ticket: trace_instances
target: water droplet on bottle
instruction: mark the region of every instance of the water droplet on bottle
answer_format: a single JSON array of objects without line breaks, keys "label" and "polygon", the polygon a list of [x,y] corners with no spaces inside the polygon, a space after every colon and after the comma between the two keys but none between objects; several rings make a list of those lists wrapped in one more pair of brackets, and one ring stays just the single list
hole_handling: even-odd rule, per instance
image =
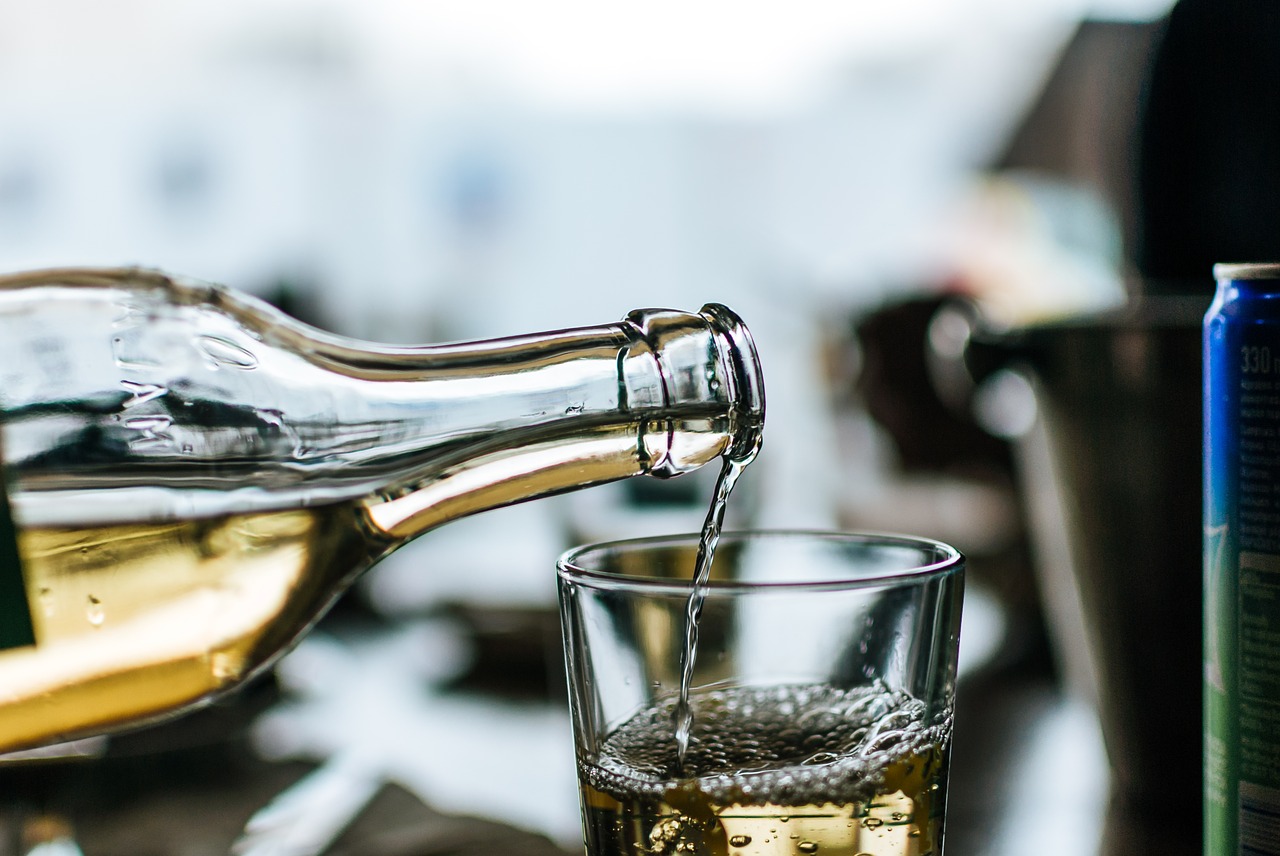
[{"label": "water droplet on bottle", "polygon": [[105,613],[101,601],[91,593],[87,599],[86,618],[91,625],[95,627],[100,627],[104,623],[105,617]]},{"label": "water droplet on bottle", "polygon": [[149,449],[170,447],[172,443],[172,437],[167,433],[167,429],[171,427],[172,421],[168,416],[143,416],[128,419],[124,421],[124,426],[132,431],[136,432],[128,441],[130,447],[137,449]]},{"label": "water droplet on bottle", "polygon": [[56,610],[56,602],[53,596],[51,589],[47,587],[41,587],[38,592],[38,598],[43,614],[47,617],[53,617]]},{"label": "water droplet on bottle", "polygon": [[120,383],[121,388],[131,396],[122,405],[122,409],[128,409],[148,402],[167,394],[169,390],[165,386],[124,379]]},{"label": "water droplet on bottle", "polygon": [[165,430],[171,426],[172,420],[166,416],[143,416],[131,418],[125,421],[125,427],[135,431],[150,432]]},{"label": "water droplet on bottle", "polygon": [[729,844],[734,847],[745,847],[750,844],[752,840],[749,835],[742,834],[738,834],[729,838]]},{"label": "water droplet on bottle", "polygon": [[210,657],[209,663],[210,673],[214,678],[220,681],[225,681],[236,677],[235,658],[225,652],[215,652]]},{"label": "water droplet on bottle", "polygon": [[875,829],[880,827],[884,824],[882,819],[874,817],[868,817],[862,821],[862,826],[867,829]]},{"label": "water droplet on bottle", "polygon": [[819,849],[819,845],[815,842],[806,840],[801,842],[797,845],[797,849],[801,852],[807,854],[811,854],[816,853]]},{"label": "water droplet on bottle", "polygon": [[255,355],[243,347],[225,338],[209,335],[198,336],[195,342],[196,347],[203,353],[217,366],[223,366],[243,370],[252,370],[258,366],[258,360]]}]

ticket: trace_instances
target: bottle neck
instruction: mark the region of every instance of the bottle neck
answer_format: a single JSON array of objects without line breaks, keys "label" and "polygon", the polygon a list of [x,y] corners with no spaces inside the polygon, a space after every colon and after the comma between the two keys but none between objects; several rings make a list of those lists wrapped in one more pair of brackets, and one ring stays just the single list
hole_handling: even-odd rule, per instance
[{"label": "bottle neck", "polygon": [[735,315],[718,306],[697,315],[661,310],[637,311],[618,324],[453,346],[316,353],[329,371],[362,387],[359,401],[374,404],[383,440],[374,451],[385,462],[395,446],[385,441],[393,435],[408,454],[405,466],[366,501],[371,525],[399,541],[450,520],[495,507],[639,475],[670,477],[693,470],[731,452],[735,443],[757,444],[763,413],[762,385],[753,343]]}]

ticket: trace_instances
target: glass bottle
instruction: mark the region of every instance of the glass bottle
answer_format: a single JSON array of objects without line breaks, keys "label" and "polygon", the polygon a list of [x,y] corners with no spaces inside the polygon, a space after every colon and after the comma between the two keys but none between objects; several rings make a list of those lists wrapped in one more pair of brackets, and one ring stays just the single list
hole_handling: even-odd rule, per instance
[{"label": "glass bottle", "polygon": [[374,346],[308,328],[249,296],[144,270],[65,269],[0,278],[0,436],[10,515],[0,515],[0,751],[47,743],[159,718],[212,698],[258,673],[307,629],[363,570],[410,539],[449,520],[495,507],[637,475],[674,476],[758,443],[763,417],[763,387],[756,351],[741,320],[723,306],[709,305],[696,315],[658,309],[633,312],[621,323],[474,343],[418,347]]}]

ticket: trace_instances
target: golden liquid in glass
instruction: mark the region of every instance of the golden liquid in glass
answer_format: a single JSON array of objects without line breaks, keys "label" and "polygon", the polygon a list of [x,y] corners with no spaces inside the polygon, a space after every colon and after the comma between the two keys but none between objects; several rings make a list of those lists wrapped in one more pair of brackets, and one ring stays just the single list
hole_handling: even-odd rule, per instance
[{"label": "golden liquid in glass", "polygon": [[597,759],[580,759],[579,772],[587,852],[592,856],[636,856],[640,854],[701,854],[715,856],[921,856],[940,852],[949,725],[928,726],[919,716],[924,707],[907,695],[876,688],[841,690],[831,687],[797,686],[714,691],[695,699],[694,730],[683,774],[671,776],[677,753],[670,731],[671,703],[639,714],[608,737]]}]

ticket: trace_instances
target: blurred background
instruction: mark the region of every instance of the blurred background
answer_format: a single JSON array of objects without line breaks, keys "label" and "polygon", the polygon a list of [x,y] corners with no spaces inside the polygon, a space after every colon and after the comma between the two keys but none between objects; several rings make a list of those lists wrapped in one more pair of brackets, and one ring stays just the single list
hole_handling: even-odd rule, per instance
[{"label": "blurred background", "polygon": [[[1063,552],[1061,532],[1036,538],[1031,521],[1056,512],[1028,499],[1017,440],[1031,432],[1037,410],[1027,380],[1008,374],[976,394],[957,361],[975,316],[998,330],[1124,305],[1143,271],[1139,170],[1144,94],[1172,0],[902,0],[768,4],[655,2],[629,7],[578,0],[437,2],[404,0],[43,0],[0,0],[0,271],[68,265],[143,265],[249,290],[320,328],[394,344],[472,339],[615,321],[633,308],[725,302],[744,317],[759,343],[770,399],[764,452],[744,482],[733,520],[746,525],[847,527],[914,532],[955,543],[972,559],[963,656],[974,710],[958,715],[949,853],[1094,853],[1103,838],[1109,783],[1075,589],[1045,572]],[[94,762],[48,765],[41,790],[17,773],[7,780],[15,818],[60,802],[86,853],[143,852],[124,830],[153,829],[154,853],[216,853],[270,794],[331,758],[377,758],[375,820],[350,853],[577,848],[577,807],[554,612],[554,558],[579,540],[697,527],[709,494],[701,474],[662,486],[631,483],[486,514],[430,534],[377,567],[250,701],[202,715],[220,737],[212,763],[223,775],[162,774],[163,738],[125,737]],[[198,806],[216,846],[156,818],[190,817]],[[196,724],[166,726],[176,744],[206,746]],[[384,841],[395,824],[423,831],[419,848]],[[227,760],[227,740],[275,771]],[[492,844],[513,828],[539,844]]]},{"label": "blurred background", "polygon": [[[147,264],[269,295],[285,289],[321,321],[350,334],[400,342],[430,335],[488,335],[599,321],[642,303],[687,303],[712,298],[808,305],[821,316],[865,308],[910,285],[935,282],[952,260],[946,234],[984,176],[995,167],[1086,16],[1125,30],[1164,11],[1162,0],[1049,0],[1034,5],[996,0],[912,0],[898,4],[804,2],[785,12],[727,3],[657,4],[641,13],[564,0],[528,6],[497,0],[464,4],[295,0],[166,3],[128,0],[112,3],[0,3],[0,265],[9,270],[56,264]],[[1120,212],[1099,209],[1083,228],[1106,229]],[[1108,235],[1110,256],[1086,261],[1118,266],[1118,235]],[[1077,70],[1116,81],[1115,67]],[[1082,97],[1074,122],[1099,106]],[[1070,139],[1036,141],[1065,151]]]}]

